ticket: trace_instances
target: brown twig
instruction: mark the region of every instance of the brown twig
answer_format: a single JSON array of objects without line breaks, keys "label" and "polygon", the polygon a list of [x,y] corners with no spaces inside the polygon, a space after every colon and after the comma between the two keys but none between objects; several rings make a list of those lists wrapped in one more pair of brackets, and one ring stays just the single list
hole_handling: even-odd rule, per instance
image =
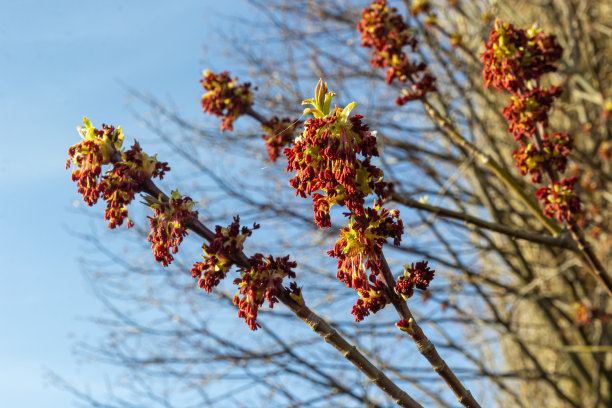
[{"label": "brown twig", "polygon": [[438,353],[434,345],[426,336],[414,318],[405,301],[394,291],[395,285],[395,280],[384,255],[381,255],[383,275],[380,277],[386,287],[386,293],[401,318],[408,322],[409,326],[406,331],[415,343],[419,351],[430,363],[434,370],[446,383],[456,396],[460,404],[467,408],[480,408],[479,404],[465,387]]},{"label": "brown twig", "polygon": [[491,222],[466,214],[465,213],[423,203],[413,199],[396,193],[391,193],[390,199],[406,206],[430,212],[430,213],[444,217],[460,220],[479,227],[504,234],[512,238],[521,239],[545,245],[559,247],[576,251],[578,248],[573,240],[567,239],[569,236],[565,234],[557,237],[543,235],[521,230],[511,228],[497,223]]}]

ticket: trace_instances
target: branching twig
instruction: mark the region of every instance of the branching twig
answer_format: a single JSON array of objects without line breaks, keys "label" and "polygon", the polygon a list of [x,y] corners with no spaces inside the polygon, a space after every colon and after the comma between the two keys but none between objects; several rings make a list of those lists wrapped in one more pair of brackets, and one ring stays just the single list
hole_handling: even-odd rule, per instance
[{"label": "branching twig", "polygon": [[381,278],[387,289],[387,294],[392,304],[402,319],[409,323],[407,330],[408,335],[413,339],[419,351],[430,363],[434,370],[446,383],[456,396],[459,402],[466,408],[480,408],[479,404],[470,393],[463,385],[443,359],[441,358],[432,342],[426,336],[414,318],[405,301],[394,291],[395,285],[395,280],[387,262],[382,254],[382,266],[383,274]]},{"label": "branching twig", "polygon": [[[314,331],[322,337],[324,341],[330,344],[340,352],[343,356],[357,367],[362,372],[379,388],[395,401],[400,407],[415,408],[423,407],[394,383],[379,369],[373,364],[353,345],[348,342],[335,330],[320,317],[304,304],[300,304],[287,293],[284,288],[279,287],[277,297],[284,304],[298,317],[303,321]],[[187,226],[199,236],[210,242],[214,239],[215,234],[194,216]],[[151,180],[147,179],[142,187],[144,192],[165,202],[169,201],[168,196],[161,191]],[[250,267],[249,261],[245,254],[241,252],[231,260],[237,265],[245,267]]]}]

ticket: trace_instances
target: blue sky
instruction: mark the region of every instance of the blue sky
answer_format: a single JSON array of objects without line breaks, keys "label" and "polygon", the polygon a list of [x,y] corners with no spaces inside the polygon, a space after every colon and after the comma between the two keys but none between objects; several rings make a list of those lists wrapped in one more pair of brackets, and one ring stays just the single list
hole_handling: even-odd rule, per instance
[{"label": "blue sky", "polygon": [[68,147],[79,140],[75,128],[86,114],[97,126],[103,122],[119,124],[142,142],[147,137],[127,108],[127,92],[122,83],[165,100],[170,100],[187,115],[199,114],[200,86],[198,82],[202,68],[233,69],[220,55],[215,34],[227,15],[246,12],[247,6],[241,1],[196,1],[164,2],[158,1],[52,2],[1,0],[0,5],[0,198],[0,254],[3,266],[0,274],[0,407],[67,407],[74,401],[70,395],[48,385],[44,373],[51,369],[70,381],[96,388],[104,382],[94,367],[77,361],[71,352],[74,339],[99,335],[85,319],[101,309],[81,275],[76,255],[85,246],[70,230],[88,230],[87,221],[80,212],[76,190],[64,168]]}]

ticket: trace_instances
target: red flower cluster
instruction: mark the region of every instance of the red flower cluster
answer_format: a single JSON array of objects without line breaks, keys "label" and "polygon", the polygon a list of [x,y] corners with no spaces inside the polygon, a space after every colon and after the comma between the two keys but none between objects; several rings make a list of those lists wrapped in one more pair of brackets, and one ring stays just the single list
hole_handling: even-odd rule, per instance
[{"label": "red flower cluster", "polygon": [[150,242],[156,262],[161,262],[164,267],[168,266],[174,259],[172,255],[178,253],[178,247],[187,233],[187,225],[193,218],[197,216],[197,211],[193,211],[194,203],[189,196],[181,197],[177,189],[171,193],[168,203],[158,200],[148,199],[149,205],[154,210],[154,217],[149,217],[151,230],[146,241]]},{"label": "red flower cluster", "polygon": [[536,193],[537,197],[543,203],[544,207],[543,211],[546,216],[550,218],[555,218],[560,222],[565,221],[569,223],[573,223],[581,213],[581,201],[574,193],[574,188],[577,178],[572,177],[570,178],[564,178],[559,182],[554,181],[551,186],[540,188]]},{"label": "red flower cluster", "polygon": [[201,102],[204,112],[223,118],[221,126],[221,133],[225,130],[233,131],[233,122],[240,116],[244,114],[253,103],[253,95],[250,90],[251,83],[246,83],[237,85],[237,77],[231,79],[227,70],[219,74],[214,74],[207,70],[203,72],[204,77],[201,82],[206,93],[202,97]]},{"label": "red flower cluster", "polygon": [[301,123],[297,120],[292,120],[289,118],[285,118],[281,119],[277,117],[273,117],[271,120],[261,123],[262,129],[265,133],[262,137],[266,142],[268,156],[270,161],[274,163],[278,157],[281,151],[284,147],[289,145],[293,142],[295,129]]},{"label": "red flower cluster", "polygon": [[[312,113],[314,117],[305,123],[305,130],[295,141],[291,149],[284,149],[288,160],[287,171],[297,170],[297,175],[289,182],[301,197],[312,196],[316,224],[322,228],[331,226],[329,210],[335,203],[351,211],[343,214],[349,218],[348,226],[343,228],[333,250],[327,254],[338,259],[338,279],[357,291],[360,297],[352,311],[356,321],[361,321],[366,316],[383,308],[390,301],[384,293],[384,284],[377,278],[382,271],[382,246],[391,238],[397,247],[400,243],[404,227],[397,210],[389,211],[380,206],[381,200],[386,197],[388,185],[383,181],[383,171],[370,164],[372,157],[378,156],[375,136],[370,133],[367,125],[362,124],[360,115],[349,116],[356,103],[351,103],[342,110],[337,107],[330,109],[334,93],[328,92],[327,85],[320,79],[315,92],[315,98],[302,102],[313,107],[305,109],[304,114]],[[372,194],[377,198],[372,209],[365,206],[366,198]]]},{"label": "red flower cluster", "polygon": [[[383,291],[383,283],[377,278],[382,272],[382,248],[389,238],[393,239],[393,243],[396,247],[400,244],[403,227],[398,210],[389,211],[376,205],[374,208],[366,208],[362,216],[351,214],[349,224],[341,230],[340,237],[336,242],[333,250],[327,252],[330,256],[338,259],[338,269],[337,276],[339,280],[345,283],[347,287],[355,289],[360,297],[352,312],[356,321],[360,321],[371,312],[375,313],[387,304],[388,300]],[[365,272],[369,269],[370,273]]]},{"label": "red flower cluster", "polygon": [[[152,157],[143,152],[137,141],[131,148],[123,154],[123,161],[113,163],[113,168],[107,173],[102,182],[103,197],[108,203],[105,213],[105,220],[109,221],[109,228],[114,228],[121,225],[128,215],[127,206],[141,190],[142,183],[147,179],[153,177],[157,177],[162,178],[164,173],[170,170],[166,162],[158,162],[153,155]],[[128,219],[127,228],[133,227],[133,222]]]},{"label": "red flower cluster", "polygon": [[550,136],[544,132],[541,142],[542,150],[540,150],[532,143],[527,144],[523,143],[520,150],[512,152],[516,162],[516,167],[518,167],[521,175],[531,174],[531,183],[540,183],[544,169],[543,164],[549,165],[551,170],[555,170],[562,173],[566,170],[567,158],[573,146],[573,139],[566,133],[555,133]]},{"label": "red flower cluster", "polygon": [[242,251],[244,242],[246,238],[252,235],[252,231],[259,228],[259,224],[254,224],[253,228],[240,227],[238,215],[231,224],[226,228],[217,225],[214,239],[208,244],[203,244],[203,256],[204,262],[196,262],[191,270],[193,278],[199,278],[198,285],[208,293],[219,284],[229,271],[232,265],[231,258]]},{"label": "red flower cluster", "polygon": [[[295,273],[291,270],[297,266],[296,262],[289,261],[289,256],[275,259],[272,255],[265,257],[259,253],[249,258],[249,267],[239,267],[241,278],[235,279],[233,283],[239,286],[239,290],[233,300],[234,304],[239,306],[238,316],[244,318],[249,327],[254,330],[261,326],[256,321],[259,308],[266,299],[271,307],[278,302],[278,291],[285,277],[295,278]],[[238,215],[226,229],[217,225],[214,239],[207,245],[203,244],[204,262],[196,262],[191,270],[193,278],[198,278],[198,285],[208,293],[225,278],[231,267],[233,257],[242,251],[244,242],[259,225],[254,224],[253,228],[244,227],[240,228]],[[290,292],[299,295],[300,291],[293,282],[290,287]]]},{"label": "red flower cluster", "polygon": [[543,74],[556,71],[555,62],[561,57],[562,49],[557,43],[554,35],[546,35],[540,30],[533,28],[527,30],[517,29],[511,24],[503,23],[497,18],[488,42],[484,45],[486,50],[482,55],[485,66],[483,72],[486,87],[492,86],[499,89],[503,89],[513,92],[526,87],[526,82],[533,79],[538,80]]},{"label": "red flower cluster", "polygon": [[406,265],[404,267],[404,275],[399,277],[395,288],[397,293],[402,296],[405,300],[412,297],[415,288],[426,291],[431,281],[434,277],[435,271],[428,267],[428,261],[422,261],[410,266]]},{"label": "red flower cluster", "polygon": [[102,166],[111,163],[113,157],[121,148],[123,141],[123,136],[120,126],[117,130],[112,126],[103,125],[103,128],[99,130],[94,128],[88,119],[84,118],[84,127],[77,128],[83,140],[83,141],[69,148],[68,152],[69,158],[66,162],[66,170],[72,165],[77,167],[72,172],[71,177],[72,181],[77,182],[78,192],[83,195],[83,200],[90,206],[94,205],[97,201],[101,193],[99,184]]},{"label": "red flower cluster", "polygon": [[[122,152],[123,135],[120,127],[116,129],[112,126],[103,125],[102,129],[98,130],[92,126],[89,120],[85,117],[84,122],[85,126],[79,128],[79,132],[84,140],[68,149],[69,158],[66,163],[66,168],[70,167],[71,161],[75,167],[71,176],[72,180],[77,182],[78,192],[82,194],[84,201],[90,206],[96,203],[100,196],[108,203],[105,212],[105,219],[109,222],[108,226],[112,229],[121,225],[128,216],[127,206],[134,198],[135,194],[141,191],[142,183],[147,179],[153,177],[163,178],[164,173],[169,170],[167,163],[157,161],[155,157],[143,153],[137,141],[127,152]],[[102,176],[102,165],[114,165]],[[128,219],[127,226],[130,227],[134,224]]]},{"label": "red flower cluster", "polygon": [[502,112],[509,124],[509,131],[520,145],[520,149],[512,153],[521,175],[530,174],[532,183],[541,183],[543,174],[547,174],[553,184],[537,191],[537,196],[544,204],[544,215],[561,221],[574,222],[581,211],[580,199],[573,193],[574,179],[563,178],[560,183],[556,181],[558,175],[565,171],[568,156],[573,146],[573,139],[567,133],[544,133],[548,126],[549,112],[555,99],[561,95],[563,89],[553,86],[547,89],[539,86],[539,80],[542,75],[556,70],[555,62],[561,57],[562,49],[557,43],[554,35],[549,36],[534,28],[526,30],[518,29],[497,19],[483,54],[485,87],[491,86],[509,91],[512,95],[509,105]]},{"label": "red flower cluster", "polygon": [[552,86],[548,89],[537,88],[535,89],[525,89],[520,92],[516,91],[510,99],[510,105],[503,109],[503,114],[509,125],[509,130],[517,142],[524,143],[526,139],[530,139],[537,131],[537,124],[540,123],[544,128],[548,127],[548,113],[551,108],[555,98],[559,97],[563,91],[561,87]]},{"label": "red flower cluster", "polygon": [[[357,215],[364,215],[364,198],[373,192],[380,199],[385,198],[387,184],[382,181],[383,171],[370,164],[371,157],[378,156],[375,137],[368,130],[368,126],[361,123],[362,116],[358,115],[348,117],[355,103],[351,103],[342,111],[336,107],[333,111],[329,109],[334,94],[327,91],[327,85],[320,80],[316,90],[316,98],[305,101],[302,104],[311,104],[316,107],[306,109],[305,113],[313,113],[315,117],[306,121],[304,131],[294,142],[293,148],[283,151],[288,159],[287,171],[297,171],[296,176],[289,181],[291,185],[302,198],[312,194],[316,222],[319,227],[331,227],[329,211],[334,204],[345,206]],[[357,154],[363,155],[363,159],[358,158]]]},{"label": "red flower cluster", "polygon": [[435,78],[426,72],[427,65],[423,62],[419,63],[410,61],[403,49],[406,46],[410,46],[413,52],[417,49],[417,41],[410,32],[406,24],[398,13],[396,8],[388,8],[386,0],[374,0],[371,5],[363,10],[362,18],[356,27],[361,34],[361,46],[373,48],[372,55],[370,62],[374,68],[388,68],[386,75],[386,81],[389,85],[396,79],[402,83],[409,81],[412,85],[412,90],[403,90],[403,95],[397,98],[396,103],[402,105],[409,101],[423,97],[428,92],[435,91]]},{"label": "red flower cluster", "polygon": [[278,300],[277,295],[280,287],[282,291],[282,282],[285,277],[294,278],[297,276],[291,269],[296,267],[297,263],[293,261],[289,261],[289,256],[275,259],[272,255],[265,257],[261,254],[256,254],[249,259],[251,267],[247,269],[243,268],[240,269],[241,278],[234,280],[234,284],[239,285],[239,290],[232,302],[239,307],[238,317],[244,318],[247,324],[253,331],[260,327],[256,320],[259,307],[267,300],[271,309]]}]

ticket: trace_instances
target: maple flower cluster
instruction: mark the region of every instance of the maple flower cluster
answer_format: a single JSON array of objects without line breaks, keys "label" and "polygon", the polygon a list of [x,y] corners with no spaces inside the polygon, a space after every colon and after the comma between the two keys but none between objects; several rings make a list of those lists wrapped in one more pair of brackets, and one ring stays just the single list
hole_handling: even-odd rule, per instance
[{"label": "maple flower cluster", "polygon": [[[77,128],[83,140],[68,149],[69,158],[66,163],[67,170],[72,162],[73,168],[71,176],[72,181],[77,182],[78,191],[83,197],[84,202],[92,207],[101,196],[107,203],[105,218],[109,223],[109,228],[113,229],[121,225],[127,218],[127,228],[133,227],[133,223],[128,217],[127,206],[142,189],[142,184],[146,179],[158,177],[162,179],[166,171],[170,170],[166,162],[158,162],[155,156],[149,156],[143,152],[137,142],[127,151],[122,151],[123,135],[121,127],[115,128],[111,126],[103,125],[102,129],[95,129],[88,118],[84,118],[84,126]],[[104,175],[101,168],[106,165],[113,165]]]},{"label": "maple flower cluster", "polygon": [[414,289],[415,287],[421,290],[426,290],[434,276],[435,271],[428,267],[428,261],[416,262],[416,266],[413,262],[412,266],[404,265],[404,275],[399,277],[395,288],[396,292],[402,296],[405,300],[411,297],[414,293]]},{"label": "maple flower cluster", "polygon": [[408,45],[414,53],[417,47],[417,41],[411,33],[407,25],[398,13],[396,8],[388,8],[386,0],[376,0],[368,7],[364,8],[361,19],[356,27],[361,34],[361,47],[373,48],[372,55],[370,62],[373,68],[387,68],[385,81],[390,84],[395,80],[402,83],[410,82],[412,86],[411,90],[404,89],[401,96],[396,99],[396,104],[401,106],[411,100],[422,98],[426,93],[435,91],[435,78],[426,71],[428,65],[423,62],[418,63],[410,60],[403,50]]},{"label": "maple flower cluster", "polygon": [[547,217],[556,219],[560,222],[574,223],[581,212],[580,198],[574,193],[575,177],[564,178],[557,182],[558,176],[565,172],[568,157],[573,147],[573,140],[569,134],[560,132],[548,133],[549,112],[555,99],[561,96],[562,88],[556,86],[544,87],[539,84],[540,77],[544,74],[556,71],[555,63],[561,58],[562,49],[557,43],[554,35],[547,35],[535,27],[525,30],[516,28],[511,24],[504,23],[497,19],[483,54],[485,87],[492,87],[511,92],[510,104],[503,110],[503,114],[509,125],[509,131],[520,145],[520,149],[513,152],[516,166],[522,175],[530,175],[532,183],[540,183],[544,174],[548,175],[551,181],[549,186],[540,188],[536,194],[544,206],[543,211]]},{"label": "maple flower cluster", "polygon": [[[243,266],[239,267],[240,278],[234,279],[233,283],[240,287],[232,302],[239,307],[238,317],[243,318],[252,331],[261,326],[257,323],[257,316],[259,308],[267,300],[270,308],[278,301],[278,291],[285,277],[295,278],[295,273],[292,269],[297,266],[296,262],[290,261],[288,256],[280,258],[275,258],[271,255],[267,256],[257,253],[249,259],[249,267]],[[253,228],[240,227],[238,215],[228,227],[216,226],[214,239],[208,244],[203,245],[203,260],[194,264],[191,270],[193,278],[198,278],[198,285],[209,294],[226,276],[234,262],[232,259],[236,257],[241,253],[245,241],[259,225],[254,224]],[[300,293],[296,285],[292,285],[291,292]]]},{"label": "maple flower cluster", "polygon": [[148,204],[154,212],[154,217],[149,217],[151,230],[146,240],[151,243],[151,247],[156,261],[161,263],[165,267],[169,265],[174,259],[172,254],[176,254],[183,239],[187,234],[187,224],[195,217],[197,217],[198,212],[193,210],[195,204],[189,196],[182,197],[176,189],[172,193],[167,202],[160,199],[156,200],[150,198],[146,198]]},{"label": "maple flower cluster", "polygon": [[274,163],[279,156],[283,148],[291,144],[294,138],[296,127],[301,123],[297,120],[292,120],[289,118],[285,118],[281,119],[276,116],[271,119],[262,123],[261,126],[263,131],[266,132],[261,136],[266,142],[267,152],[270,162]]},{"label": "maple flower cluster", "polygon": [[250,90],[251,83],[237,84],[237,77],[231,78],[227,70],[219,74],[214,74],[208,70],[203,71],[204,78],[200,81],[206,93],[202,96],[201,103],[204,112],[214,115],[218,117],[223,117],[221,127],[221,132],[226,130],[233,131],[233,123],[237,118],[245,113],[253,105],[253,95]]},{"label": "maple flower cluster", "polygon": [[[295,171],[296,175],[290,181],[290,185],[295,188],[296,194],[304,198],[309,196],[313,199],[314,220],[321,229],[331,227],[330,208],[335,204],[347,208],[348,225],[343,228],[333,250],[328,251],[328,255],[338,259],[337,278],[358,292],[359,298],[352,311],[356,321],[361,321],[364,317],[381,309],[389,302],[381,277],[383,261],[382,247],[390,239],[395,246],[399,246],[404,227],[397,210],[389,211],[381,206],[381,202],[387,195],[388,185],[383,180],[383,172],[371,163],[372,158],[378,156],[375,137],[369,130],[368,126],[362,123],[360,115],[348,116],[355,105],[354,101],[343,109],[336,107],[332,109],[331,104],[334,93],[328,91],[327,85],[321,79],[316,87],[315,98],[306,100],[303,104],[313,106],[305,109],[304,114],[314,115],[305,123],[303,133],[296,138],[293,145],[284,151],[288,161],[287,171]],[[366,201],[371,195],[375,198],[373,207],[366,206]]]},{"label": "maple flower cluster", "polygon": [[[338,269],[337,276],[339,280],[345,283],[347,287],[355,289],[360,297],[352,311],[356,321],[360,321],[371,312],[375,313],[386,305],[389,301],[384,293],[383,284],[378,278],[382,272],[382,246],[387,243],[387,239],[392,239],[395,246],[399,246],[404,225],[399,217],[399,210],[389,211],[375,204],[374,208],[364,208],[364,216],[350,215],[349,224],[341,230],[340,237],[335,244],[334,249],[327,252],[330,256],[338,259]],[[366,270],[370,271],[368,276]]]},{"label": "maple flower cluster", "polygon": [[311,113],[315,116],[305,123],[303,133],[296,138],[292,147],[285,149],[284,153],[288,159],[287,172],[296,171],[296,175],[290,180],[290,184],[303,199],[312,194],[315,223],[322,228],[331,226],[329,210],[335,204],[346,207],[357,215],[364,215],[364,198],[373,193],[380,199],[385,198],[387,185],[383,180],[383,172],[370,163],[372,157],[378,156],[375,137],[369,132],[368,126],[361,124],[361,115],[348,116],[355,105],[354,101],[341,111],[337,106],[332,111],[331,104],[334,93],[328,92],[327,85],[320,80],[317,86],[315,99],[306,100],[301,104],[310,104],[315,107],[305,109],[304,114]]}]

